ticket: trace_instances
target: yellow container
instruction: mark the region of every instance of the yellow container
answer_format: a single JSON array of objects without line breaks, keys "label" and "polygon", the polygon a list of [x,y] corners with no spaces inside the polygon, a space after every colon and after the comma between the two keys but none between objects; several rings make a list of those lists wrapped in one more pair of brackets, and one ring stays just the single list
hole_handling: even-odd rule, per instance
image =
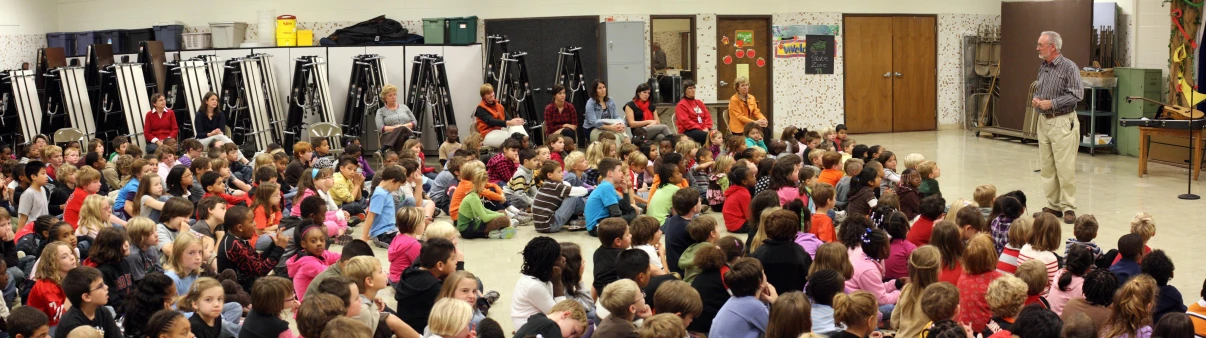
[{"label": "yellow container", "polygon": [[297,46],[297,36],[296,17],[291,15],[283,15],[277,17],[276,34],[277,46]]},{"label": "yellow container", "polygon": [[297,46],[314,46],[314,41],[313,30],[298,30],[296,36]]}]

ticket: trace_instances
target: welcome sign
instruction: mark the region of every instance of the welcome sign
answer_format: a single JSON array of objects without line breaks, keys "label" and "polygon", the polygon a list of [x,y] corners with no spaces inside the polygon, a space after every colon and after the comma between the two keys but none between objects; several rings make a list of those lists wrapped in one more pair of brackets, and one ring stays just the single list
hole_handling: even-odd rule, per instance
[{"label": "welcome sign", "polygon": [[807,36],[812,35],[822,35],[835,36],[839,34],[840,29],[838,25],[782,25],[772,27],[772,33],[774,41],[774,57],[779,58],[799,58],[806,57],[807,53]]},{"label": "welcome sign", "polygon": [[791,58],[806,57],[806,43],[805,39],[792,38],[787,40],[779,40],[775,42],[774,50],[775,50],[775,58]]}]

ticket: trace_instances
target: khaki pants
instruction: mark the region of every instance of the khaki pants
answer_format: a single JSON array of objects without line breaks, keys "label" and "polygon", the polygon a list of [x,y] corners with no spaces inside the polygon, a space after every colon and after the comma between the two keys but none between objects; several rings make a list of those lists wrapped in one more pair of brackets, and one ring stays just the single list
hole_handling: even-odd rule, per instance
[{"label": "khaki pants", "polygon": [[1079,122],[1075,113],[1069,113],[1057,117],[1049,118],[1040,115],[1037,127],[1041,166],[1041,177],[1047,201],[1047,207],[1059,211],[1075,210],[1075,159],[1079,146]]}]

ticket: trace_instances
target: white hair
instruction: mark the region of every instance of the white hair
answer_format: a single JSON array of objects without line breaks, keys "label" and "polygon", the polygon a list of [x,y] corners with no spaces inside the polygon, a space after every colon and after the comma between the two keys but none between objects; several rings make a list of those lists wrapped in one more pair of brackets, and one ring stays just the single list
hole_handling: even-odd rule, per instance
[{"label": "white hair", "polygon": [[1062,50],[1062,39],[1059,33],[1052,31],[1045,31],[1040,34],[1047,37],[1050,44],[1052,44],[1055,48],[1058,51]]}]

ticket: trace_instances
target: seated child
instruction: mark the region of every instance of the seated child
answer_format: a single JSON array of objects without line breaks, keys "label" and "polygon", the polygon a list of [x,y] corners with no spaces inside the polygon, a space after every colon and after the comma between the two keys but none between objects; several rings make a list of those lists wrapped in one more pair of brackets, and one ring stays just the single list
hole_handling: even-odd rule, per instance
[{"label": "seated child", "polygon": [[1118,241],[1118,252],[1119,260],[1108,269],[1117,276],[1118,285],[1126,284],[1126,281],[1141,273],[1141,268],[1138,262],[1142,260],[1143,256],[1143,245],[1142,236],[1133,233],[1122,236]]},{"label": "seated child", "polygon": [[487,209],[477,191],[484,189],[488,179],[486,173],[480,170],[466,171],[466,175],[470,175],[472,186],[469,193],[462,198],[458,209],[459,215],[456,223],[462,237],[467,239],[480,238],[489,238],[508,239],[513,237],[516,231],[514,226],[518,224],[517,220],[511,220],[502,213]]},{"label": "seated child", "polygon": [[379,292],[387,287],[387,274],[383,271],[380,260],[370,255],[356,257],[346,262],[344,270],[342,274],[351,280],[356,285],[358,305],[360,309],[359,313],[350,317],[368,327],[375,332],[380,330],[382,335],[387,335],[391,332],[399,337],[411,337],[418,336],[417,332],[397,316],[374,303]]},{"label": "seated child", "polygon": [[[1154,221],[1151,215],[1145,212],[1140,212],[1131,220],[1131,233],[1139,235],[1142,238],[1143,248],[1142,254],[1150,253],[1152,250],[1147,244],[1152,237],[1154,237],[1156,230]],[[1121,255],[1115,257],[1113,263],[1116,264],[1121,259]],[[1120,285],[1125,283],[1120,281]]]},{"label": "seated child", "polygon": [[1152,276],[1156,283],[1158,290],[1155,305],[1152,309],[1152,323],[1160,323],[1162,318],[1171,313],[1185,313],[1187,310],[1182,295],[1176,287],[1168,284],[1169,280],[1173,277],[1175,268],[1174,264],[1171,259],[1167,256],[1163,250],[1155,250],[1150,253],[1145,255],[1141,264],[1141,269],[1143,273]]},{"label": "seated child", "polygon": [[973,194],[974,200],[978,206],[984,220],[990,217],[992,209],[991,207],[995,201],[997,191],[995,186],[991,184],[984,184],[976,187]]},{"label": "seated child", "polygon": [[518,155],[520,166],[509,179],[503,187],[507,202],[516,207],[522,210],[527,210],[532,207],[536,191],[536,186],[534,183],[534,171],[540,166],[541,162],[536,156],[536,152],[530,149],[524,149],[519,151]]},{"label": "seated child", "polygon": [[63,281],[63,290],[67,299],[73,306],[64,314],[55,331],[61,334],[71,333],[76,327],[95,327],[107,332],[112,332],[106,337],[119,337],[121,330],[117,325],[115,318],[108,310],[101,308],[108,304],[107,288],[102,278],[100,270],[85,266],[73,269],[67,273]]},{"label": "seated child", "polygon": [[398,232],[395,222],[396,209],[391,192],[397,190],[406,178],[405,170],[398,166],[391,166],[382,170],[381,181],[372,194],[364,223],[369,225],[369,228],[362,232],[362,241],[371,242],[381,247],[388,247]]},{"label": "seated child", "polygon": [[599,303],[612,314],[603,319],[596,329],[593,336],[602,338],[623,337],[629,337],[635,334],[636,326],[632,323],[637,317],[644,318],[653,315],[649,307],[644,302],[644,298],[636,282],[625,279],[608,284],[600,296]]},{"label": "seated child", "polygon": [[636,215],[624,215],[620,210],[621,197],[615,185],[616,181],[623,179],[624,175],[620,160],[613,158],[606,158],[599,163],[600,177],[600,183],[588,196],[584,210],[586,222],[586,228],[589,234],[597,236],[596,226],[604,219],[611,217],[624,217],[629,220]]},{"label": "seated child", "polygon": [[[653,297],[652,307],[654,312],[666,315],[670,315],[673,320],[679,322],[685,334],[686,327],[690,325],[694,319],[702,313],[703,304],[699,292],[688,283],[683,281],[673,280],[664,283],[658,288]],[[657,315],[645,321],[646,324],[655,320]],[[684,336],[682,334],[671,336],[676,338]]]},{"label": "seated child", "polygon": [[498,154],[490,158],[486,164],[489,174],[489,182],[497,184],[500,183],[506,183],[514,174],[520,165],[518,154],[521,146],[519,141],[510,138],[504,141]]},{"label": "seated child", "polygon": [[922,176],[922,182],[918,190],[921,196],[925,197],[932,196],[941,196],[941,193],[937,179],[941,176],[941,170],[935,161],[925,161],[918,165],[917,171]]},{"label": "seated child", "polygon": [[[514,335],[519,337],[538,336],[548,338],[559,338],[573,336],[577,333],[584,333],[588,324],[585,308],[575,300],[562,300],[552,307],[549,314],[538,313],[531,316],[523,326],[517,328]],[[567,336],[565,332],[572,333]]]},{"label": "seated child", "polygon": [[340,259],[340,254],[327,250],[328,237],[325,226],[320,223],[321,219],[326,212],[327,205],[321,197],[311,196],[303,200],[301,204],[301,215],[304,219],[294,232],[294,241],[300,248],[286,263],[288,274],[294,281],[294,288],[299,301],[303,300],[306,291],[315,277]]},{"label": "seated child", "polygon": [[1024,305],[1038,304],[1044,308],[1050,308],[1050,305],[1042,294],[1043,291],[1049,284],[1046,267],[1041,260],[1034,259],[1020,263],[1015,274],[1019,278],[1028,285],[1027,298]]},{"label": "seated child", "polygon": [[417,327],[427,327],[428,319],[442,285],[442,279],[456,271],[456,249],[452,242],[441,238],[428,240],[423,246],[418,261],[402,273],[399,283],[394,284],[395,300],[400,304],[407,304],[397,308],[397,314],[404,322],[412,328]]},{"label": "seated child", "polygon": [[986,293],[986,300],[993,315],[982,334],[985,338],[1002,331],[1007,332],[1011,330],[1017,316],[1025,305],[1028,289],[1027,284],[1019,278],[1009,274],[1005,274],[991,282]]},{"label": "seated child", "polygon": [[619,254],[631,246],[631,236],[628,224],[622,218],[612,217],[599,222],[598,235],[601,245],[593,255],[593,275],[592,294],[598,294],[605,286],[619,279],[616,273],[616,261]]},{"label": "seated child", "polygon": [[389,274],[389,280],[391,284],[398,282],[403,271],[405,270],[417,260],[420,253],[421,245],[419,239],[426,230],[426,222],[420,210],[416,208],[411,207],[398,209],[396,216],[396,224],[399,234],[393,240],[388,249],[388,258],[390,263]]},{"label": "seated child", "polygon": [[679,171],[679,166],[667,163],[664,163],[657,167],[657,171],[658,177],[662,178],[661,186],[657,187],[664,193],[660,195],[652,195],[646,214],[658,220],[659,223],[664,223],[666,219],[671,213],[673,195],[680,189],[679,183],[683,178],[682,172]]},{"label": "seated child", "polygon": [[534,183],[538,188],[532,206],[533,223],[537,232],[546,233],[552,233],[559,232],[568,221],[571,230],[585,230],[585,220],[580,218],[570,223],[570,219],[583,214],[586,199],[582,196],[570,196],[572,188],[569,184],[563,181],[564,173],[561,164],[555,161],[545,161],[535,175]]},{"label": "seated child", "polygon": [[843,176],[843,172],[838,168],[841,168],[841,164],[842,154],[835,152],[826,152],[822,157],[823,169],[819,177],[819,182],[828,184],[836,187]]},{"label": "seated child", "polygon": [[713,321],[708,337],[747,337],[751,338],[763,336],[769,320],[769,311],[768,304],[772,304],[777,299],[778,295],[774,288],[769,286],[761,265],[755,258],[741,258],[732,264],[729,271],[724,274],[724,282],[729,288],[732,293],[732,297],[720,309]]},{"label": "seated child", "polygon": [[691,220],[688,224],[686,229],[689,236],[694,243],[685,249],[679,258],[678,263],[679,268],[684,271],[684,281],[690,284],[703,269],[695,265],[696,252],[705,247],[713,246],[719,237],[718,229],[718,225],[714,218],[710,217],[699,217]]},{"label": "seated child", "polygon": [[[684,271],[679,265],[683,252],[696,241],[692,240],[688,230],[689,222],[696,218],[702,206],[699,202],[699,195],[694,189],[679,189],[672,197],[672,206],[676,215],[668,217],[662,227],[665,235],[665,253],[668,264],[667,268],[669,272],[674,272],[682,275]],[[648,215],[640,217],[653,220]]]},{"label": "seated child", "polygon": [[1101,258],[1102,254],[1101,249],[1092,241],[1096,238],[1098,231],[1098,224],[1095,216],[1088,214],[1079,215],[1074,223],[1074,238],[1067,239],[1065,253],[1064,257],[1067,257],[1069,249],[1074,245],[1083,245],[1090,249],[1095,259]]},{"label": "seated child", "polygon": [[[227,233],[219,244],[217,250],[218,254],[217,261],[218,271],[232,269],[237,273],[239,284],[245,289],[251,289],[257,278],[264,276],[277,264],[284,253],[284,248],[288,242],[288,238],[282,233],[272,235],[272,242],[268,249],[260,253],[247,241],[255,234],[256,228],[251,210],[242,206],[234,206],[226,211],[224,223]],[[132,229],[131,235],[135,234]]]},{"label": "seated child", "polygon": [[833,219],[828,214],[836,205],[835,189],[830,185],[818,183],[813,189],[811,198],[816,207],[816,212],[812,213],[810,223],[809,232],[817,236],[822,242],[829,243],[837,241],[837,237]]},{"label": "seated child", "polygon": [[740,166],[734,165],[730,170],[727,178],[730,183],[729,187],[724,191],[724,201],[722,211],[726,229],[732,233],[748,233],[750,227],[747,217],[749,210],[749,206],[752,198],[750,191],[755,187],[756,181],[756,172],[750,170],[748,166]]},{"label": "seated child", "polygon": [[630,230],[632,238],[632,248],[641,250],[646,252],[649,256],[652,269],[652,275],[657,276],[663,275],[669,273],[666,262],[667,258],[666,253],[661,245],[663,234],[656,220],[651,217],[642,215],[633,220],[630,226]]},{"label": "seated child", "polygon": [[850,184],[851,178],[859,174],[863,168],[863,162],[858,159],[853,159],[855,160],[846,161],[844,165],[845,170],[845,174],[835,187],[837,201],[836,208],[844,210],[848,202],[849,192],[852,190]]}]

